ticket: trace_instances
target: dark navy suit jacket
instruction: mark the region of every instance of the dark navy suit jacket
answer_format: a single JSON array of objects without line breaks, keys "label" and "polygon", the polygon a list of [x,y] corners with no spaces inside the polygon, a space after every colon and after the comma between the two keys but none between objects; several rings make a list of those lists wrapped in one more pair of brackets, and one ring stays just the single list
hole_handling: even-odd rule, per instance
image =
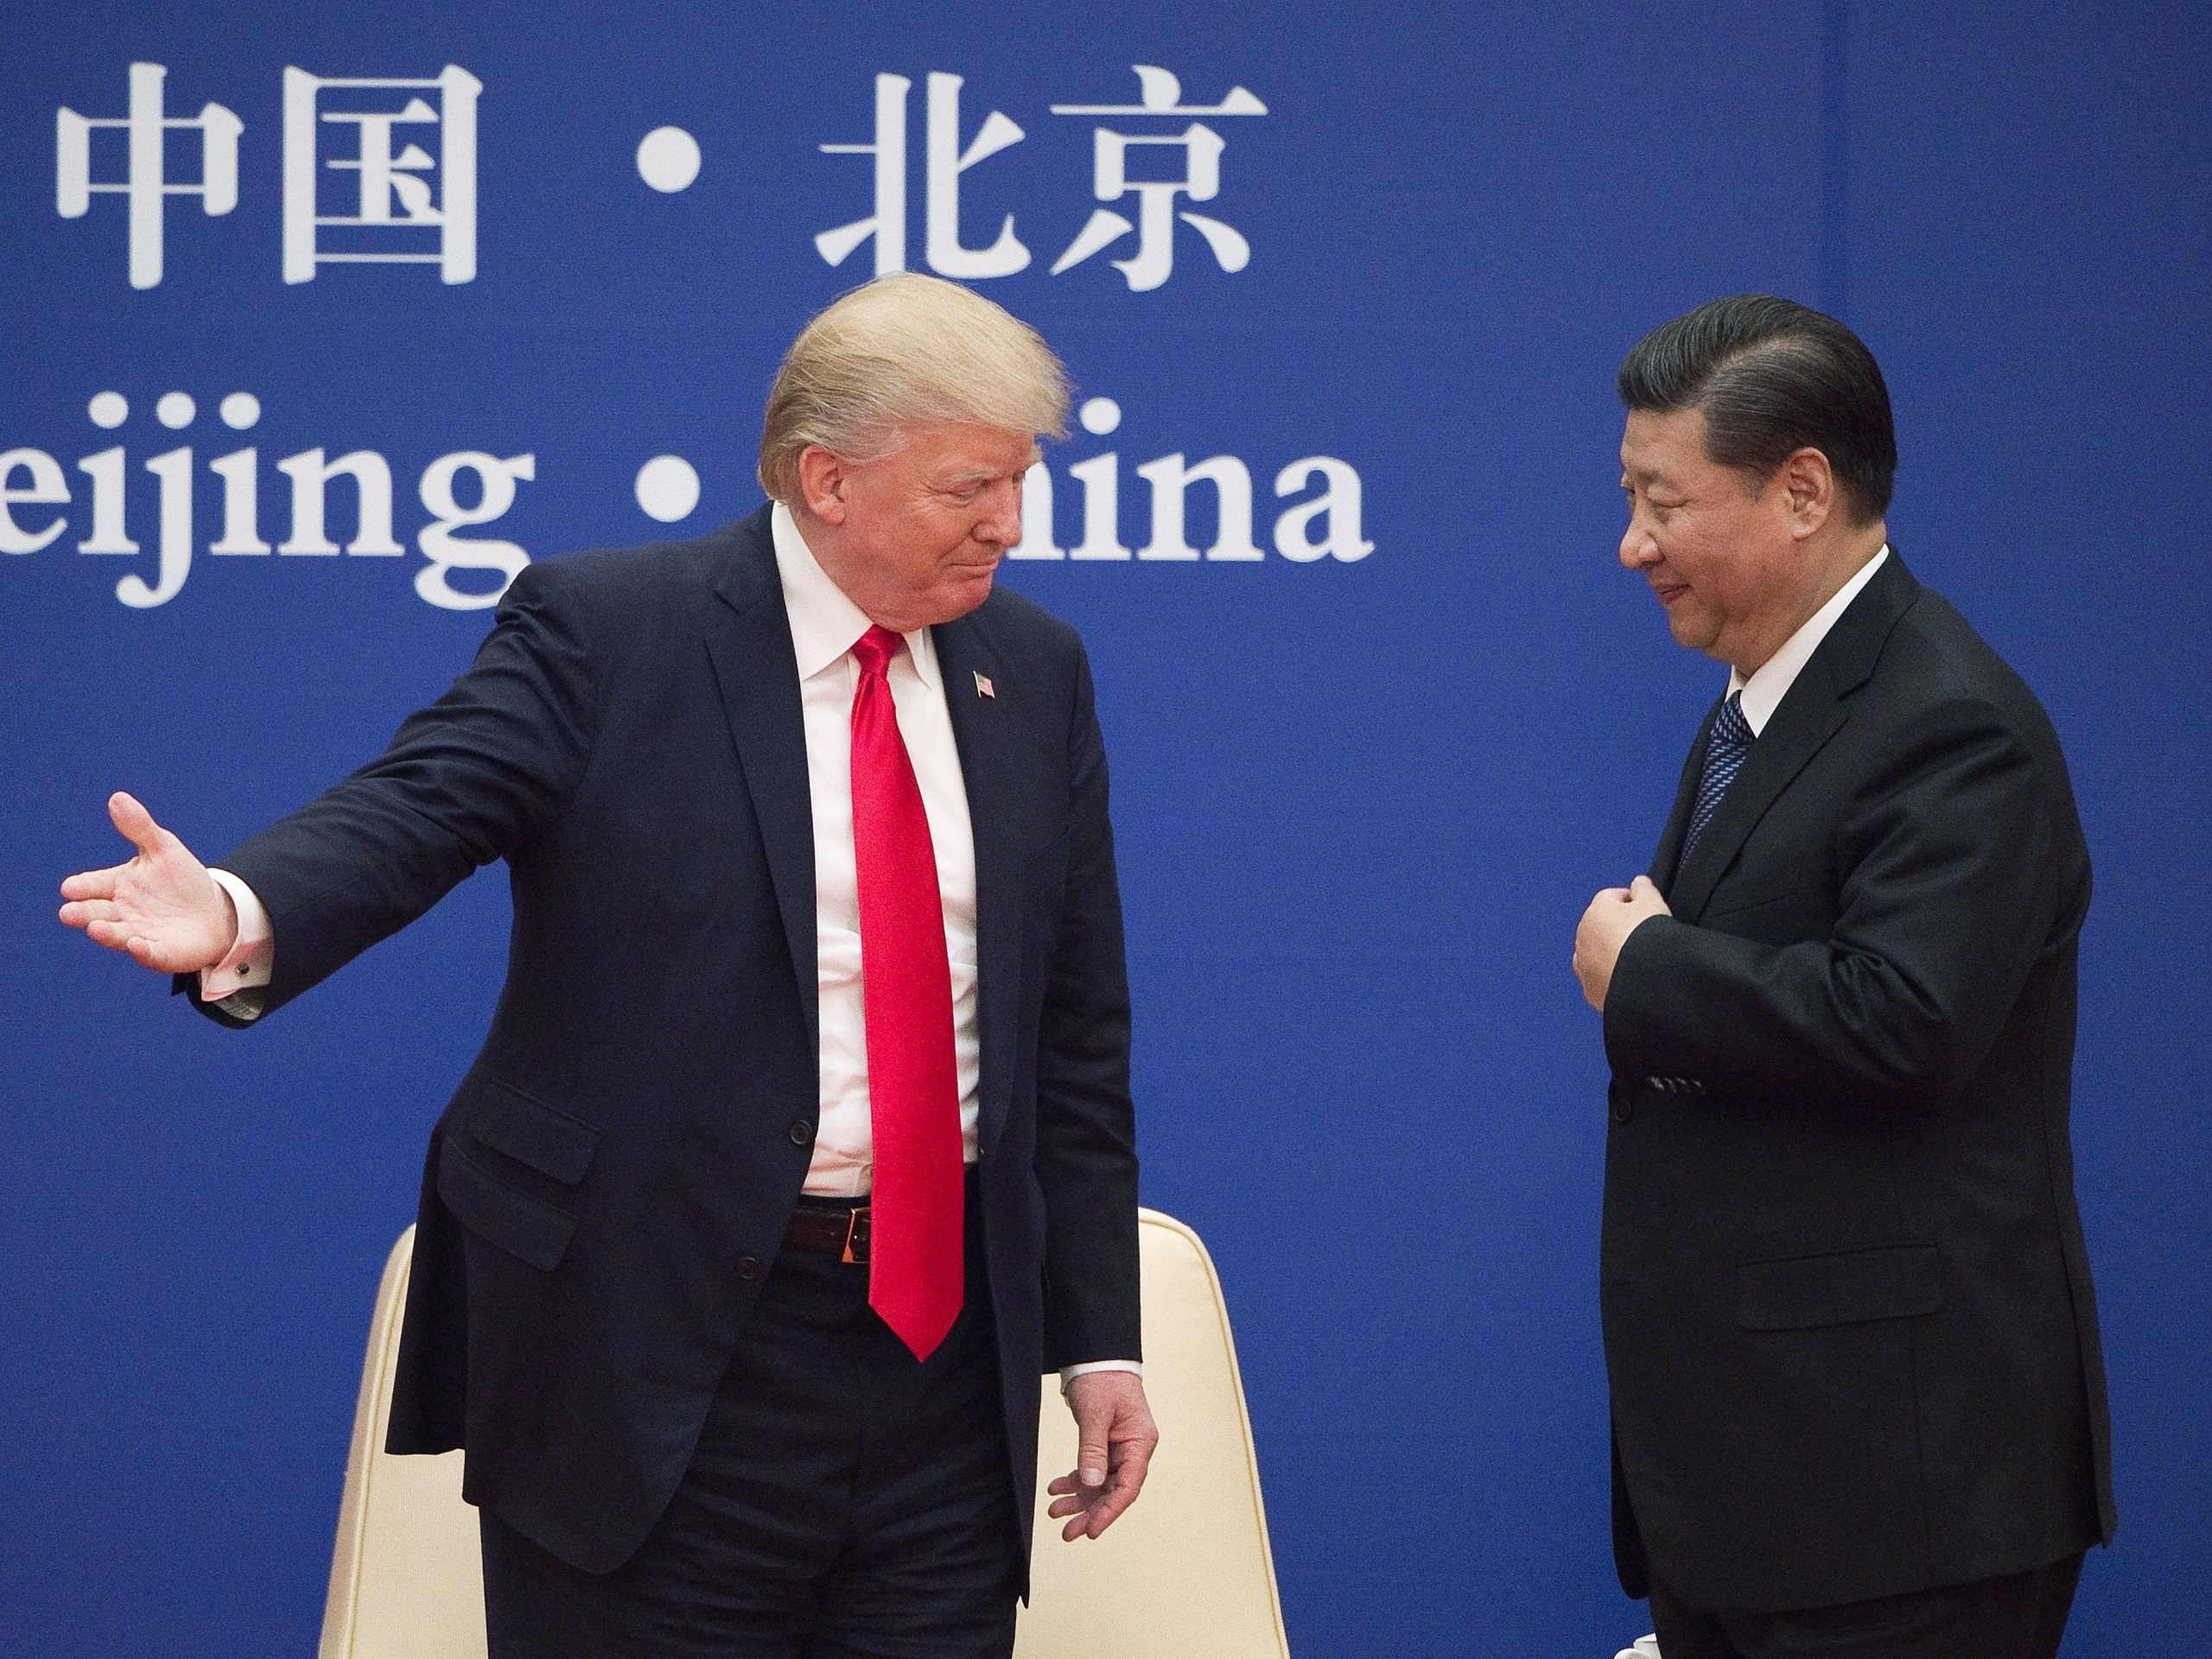
[{"label": "dark navy suit jacket", "polygon": [[2035,697],[1941,597],[1916,584],[1893,552],[1806,664],[1681,869],[1676,869],[1706,744],[1694,745],[1652,868],[1674,911],[1635,930],[1619,956],[1603,1017],[1611,1073],[1600,1290],[1616,1441],[1616,1541],[1624,1586],[1641,1596],[1654,1575],[1693,1606],[1764,1611],[1840,1604],[2035,1569],[2110,1536],[2113,1520],[2103,1369],[2068,1139],[2078,935],[2089,901],[2090,868],[2059,743]]},{"label": "dark navy suit jacket", "polygon": [[[438,702],[408,719],[382,757],[223,860],[267,905],[276,939],[270,1012],[420,913],[477,867],[505,858],[514,898],[508,973],[486,1041],[430,1136],[389,1446],[400,1452],[466,1447],[467,1495],[559,1556],[607,1571],[632,1554],[671,1497],[801,1188],[818,1110],[815,874],[800,691],[765,510],[699,540],[556,557],[518,575],[474,664]],[[1128,998],[1103,754],[1086,658],[1073,630],[1004,590],[934,635],[973,820],[977,887],[981,1207],[1019,1516],[1029,1534],[1041,1371],[1140,1351]]]}]

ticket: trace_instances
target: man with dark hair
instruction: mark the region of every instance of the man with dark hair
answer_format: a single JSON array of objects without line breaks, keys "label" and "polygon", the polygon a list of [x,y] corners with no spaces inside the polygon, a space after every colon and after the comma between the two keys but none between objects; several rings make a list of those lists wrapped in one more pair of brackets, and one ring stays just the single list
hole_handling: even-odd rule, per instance
[{"label": "man with dark hair", "polygon": [[2021,1659],[2056,1654],[2086,1548],[2113,1530],[2102,1360],[2073,1181],[2068,1126],[2078,933],[2089,900],[2089,865],[2059,743],[2035,696],[1941,597],[1918,585],[1888,544],[1884,518],[1897,456],[1886,389],[1871,353],[1841,323],[1783,300],[1749,296],[1713,302],[1655,331],[1623,363],[1624,564],[1651,583],[1676,640],[1730,665],[1730,684],[1694,745],[1649,874],[1597,894],[1579,925],[1573,965],[1602,1023],[1611,1072],[1601,1296],[1611,1401],[1616,1560],[1629,1593],[1648,1596],[1666,1659],[1814,1654]]}]

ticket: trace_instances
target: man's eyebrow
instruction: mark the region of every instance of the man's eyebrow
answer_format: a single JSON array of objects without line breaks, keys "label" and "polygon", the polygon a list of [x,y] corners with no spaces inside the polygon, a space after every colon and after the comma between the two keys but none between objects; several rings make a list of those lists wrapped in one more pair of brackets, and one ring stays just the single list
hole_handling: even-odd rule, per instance
[{"label": "man's eyebrow", "polygon": [[1040,458],[1040,453],[1033,450],[1032,459],[1013,474],[1002,474],[999,469],[989,467],[972,467],[941,475],[938,480],[938,488],[959,488],[972,483],[986,483],[1001,476],[1020,475]]}]

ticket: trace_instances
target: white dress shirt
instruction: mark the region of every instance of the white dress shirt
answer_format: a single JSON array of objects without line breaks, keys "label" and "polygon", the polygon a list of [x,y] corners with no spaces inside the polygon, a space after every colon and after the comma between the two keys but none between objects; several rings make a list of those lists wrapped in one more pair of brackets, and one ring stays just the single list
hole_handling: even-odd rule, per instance
[{"label": "white dress shirt", "polygon": [[1848,582],[1803,624],[1748,678],[1732,668],[1728,687],[1729,694],[1741,693],[1740,709],[1754,737],[1759,734],[1812,655],[1890,555],[1886,543]]},{"label": "white dress shirt", "polygon": [[[814,836],[821,1109],[806,1193],[856,1198],[872,1188],[872,1141],[851,785],[851,714],[861,671],[850,648],[872,626],[868,618],[822,570],[789,510],[779,502],[772,511],[772,533],[800,684]],[[977,1020],[974,841],[963,778],[930,631],[925,628],[904,635],[906,650],[892,659],[887,671],[900,732],[919,786],[938,869],[950,976],[954,1040],[964,1158],[976,1159],[980,1046]]]},{"label": "white dress shirt", "polygon": [[[851,648],[872,623],[822,569],[788,508],[779,502],[772,509],[772,534],[800,683],[815,846],[821,1111],[805,1192],[856,1198],[872,1190],[872,1147],[850,777],[851,714],[860,670]],[[904,634],[906,648],[887,668],[901,735],[918,779],[937,864],[950,968],[963,1156],[976,1160],[980,1062],[976,944],[976,875],[972,822],[932,638],[927,628]],[[1093,1371],[1143,1372],[1138,1361],[1109,1359],[1062,1367],[1062,1387]]]}]

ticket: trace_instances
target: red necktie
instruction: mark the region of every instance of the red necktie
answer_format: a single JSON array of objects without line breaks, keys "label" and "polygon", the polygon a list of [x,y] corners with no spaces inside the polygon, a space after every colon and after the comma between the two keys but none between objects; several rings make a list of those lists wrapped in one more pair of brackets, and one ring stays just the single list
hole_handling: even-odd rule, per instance
[{"label": "red necktie", "polygon": [[925,1358],[946,1336],[962,1305],[963,1281],[963,1160],[947,944],[933,847],[918,781],[899,728],[887,667],[902,643],[899,635],[875,625],[852,648],[861,671],[852,710],[851,780],[874,1164],[870,1251],[869,1304],[918,1358]]}]

